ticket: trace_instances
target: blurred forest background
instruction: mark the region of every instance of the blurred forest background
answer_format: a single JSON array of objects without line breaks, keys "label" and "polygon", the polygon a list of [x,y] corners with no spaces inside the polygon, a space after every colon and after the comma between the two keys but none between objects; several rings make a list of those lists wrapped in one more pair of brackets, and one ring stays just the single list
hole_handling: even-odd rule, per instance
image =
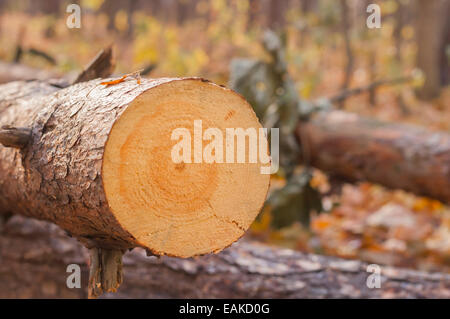
[{"label": "blurred forest background", "polygon": [[[68,1],[0,0],[0,61],[7,63],[18,63],[60,74],[70,74],[83,68],[100,49],[113,45],[117,64],[116,74],[125,74],[144,68],[143,75],[151,77],[200,76],[238,90],[252,103],[257,113],[270,121],[267,115],[270,100],[254,100],[247,86],[254,82],[252,89],[267,91],[268,83],[275,81],[299,101],[310,107],[332,107],[385,121],[411,123],[432,130],[450,132],[450,91],[449,86],[450,32],[449,1],[441,0],[339,0],[190,0],[117,1],[85,0],[77,2],[81,8],[81,28],[69,29],[66,24]],[[365,182],[354,184],[333,180],[319,170],[287,163],[282,159],[282,168],[272,179],[269,201],[248,235],[263,241],[300,250],[363,260],[375,263],[450,272],[450,208],[435,200]],[[282,189],[298,175],[303,186],[292,192],[317,199],[318,204],[291,202]],[[381,28],[368,29],[366,8],[373,2],[381,7]],[[277,79],[254,71],[258,61],[273,69]],[[296,151],[282,145],[282,157]],[[289,126],[289,121],[280,120],[280,127]],[[283,213],[294,217],[282,219]]]}]

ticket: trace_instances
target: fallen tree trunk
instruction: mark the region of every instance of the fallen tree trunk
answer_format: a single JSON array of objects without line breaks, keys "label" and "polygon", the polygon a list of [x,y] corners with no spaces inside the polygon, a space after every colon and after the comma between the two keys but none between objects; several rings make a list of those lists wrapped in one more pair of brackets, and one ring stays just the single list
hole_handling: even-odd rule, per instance
[{"label": "fallen tree trunk", "polygon": [[[381,288],[368,288],[366,282],[371,273],[366,271],[368,265],[362,262],[322,256],[305,254],[285,249],[279,249],[245,241],[236,244],[218,254],[189,259],[146,257],[144,250],[136,249],[124,256],[124,267],[125,281],[115,294],[105,294],[103,298],[119,297],[124,298],[450,298],[450,274],[428,273],[388,267],[381,267]],[[88,276],[88,270],[85,264],[88,259],[88,251],[73,239],[68,237],[55,225],[45,222],[14,216],[5,227],[0,236],[0,298],[87,298],[87,293],[85,288]],[[68,288],[65,281],[73,272],[65,272],[69,264],[77,264],[81,266],[82,289]]]},{"label": "fallen tree trunk", "polygon": [[51,71],[29,67],[25,65],[17,63],[0,62],[0,83],[4,83],[21,80],[23,81],[34,80],[43,80],[41,81],[52,79],[60,78],[61,76],[58,72]]},{"label": "fallen tree trunk", "polygon": [[[16,213],[56,223],[87,246],[113,250],[123,250],[139,246],[159,255],[165,254],[182,257],[220,251],[242,236],[258,213],[264,202],[269,182],[269,175],[260,174],[260,163],[222,164],[195,163],[191,164],[175,163],[171,157],[172,131],[179,127],[192,132],[195,120],[203,120],[205,127],[253,127],[257,129],[261,126],[249,105],[238,95],[229,90],[197,78],[180,79],[137,80],[111,81],[116,85],[102,85],[100,79],[81,83],[63,89],[38,81],[10,83],[0,86],[0,126],[5,126],[0,135],[4,143],[12,148],[0,147],[0,206],[3,213]],[[9,135],[28,131],[28,142]],[[17,145],[10,145],[13,140],[21,140]]]},{"label": "fallen tree trunk", "polygon": [[52,70],[37,69],[26,65],[25,64],[15,63],[0,62],[0,84],[16,81],[31,81],[36,80],[41,81],[45,81],[57,87],[67,87],[70,83],[74,84],[91,80],[97,78],[105,78],[111,76],[115,68],[115,64],[112,47],[111,46],[97,52],[98,53],[78,75],[75,75],[75,72],[71,72],[62,76],[59,72]]},{"label": "fallen tree trunk", "polygon": [[381,122],[372,119],[364,118],[354,114],[338,111],[331,111],[317,114],[310,121],[300,123],[296,132],[299,139],[303,144],[309,158],[310,164],[332,175],[351,181],[357,181],[362,180],[380,184],[395,189],[401,189],[440,200],[445,203],[450,204],[450,134],[441,132],[434,132],[416,126]]}]

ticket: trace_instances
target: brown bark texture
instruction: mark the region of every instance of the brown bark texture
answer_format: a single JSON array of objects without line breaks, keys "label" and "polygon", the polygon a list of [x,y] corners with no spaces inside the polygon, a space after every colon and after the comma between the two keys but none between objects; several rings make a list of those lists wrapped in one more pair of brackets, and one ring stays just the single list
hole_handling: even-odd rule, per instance
[{"label": "brown bark texture", "polygon": [[135,80],[125,81],[119,85],[109,86],[100,85],[101,80],[95,80],[74,85],[61,89],[45,82],[35,81],[26,82],[22,81],[8,83],[0,86],[0,126],[31,128],[31,135],[26,147],[21,149],[0,147],[0,214],[16,213],[50,221],[57,224],[84,243],[88,247],[95,247],[113,249],[125,249],[137,246],[134,238],[120,226],[110,211],[106,201],[101,178],[101,169],[103,152],[108,135],[114,122],[132,101],[145,90],[166,82],[176,80],[166,78],[154,80],[143,80],[139,86]]},{"label": "brown bark texture", "polygon": [[[241,240],[237,243],[218,254],[186,259],[167,257],[146,257],[143,249],[137,248],[125,255],[123,260],[124,282],[115,294],[105,294],[100,298],[450,298],[450,275],[439,273],[428,273],[389,267],[381,267],[381,288],[368,288],[366,284],[368,278],[372,273],[367,271],[367,265],[363,262],[302,253]],[[86,263],[88,259],[88,250],[53,224],[16,215],[11,218],[0,234],[0,298],[87,298],[86,288],[89,275]],[[77,264],[81,266],[81,288],[67,288],[66,281],[71,272],[65,272],[69,264]]]},{"label": "brown bark texture", "polygon": [[297,135],[304,145],[303,149],[308,152],[310,164],[335,176],[351,181],[363,180],[381,184],[392,189],[401,189],[440,200],[445,203],[450,204],[450,134],[442,132],[435,132],[411,125],[381,122],[349,113],[337,111],[319,113],[308,122],[301,122],[297,128]]}]

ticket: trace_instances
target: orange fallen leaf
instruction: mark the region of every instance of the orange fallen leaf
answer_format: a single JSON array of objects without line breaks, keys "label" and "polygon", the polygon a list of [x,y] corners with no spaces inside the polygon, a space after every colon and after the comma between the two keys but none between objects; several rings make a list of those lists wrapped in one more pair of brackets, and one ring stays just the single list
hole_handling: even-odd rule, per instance
[{"label": "orange fallen leaf", "polygon": [[326,229],[330,226],[332,225],[332,219],[328,216],[322,216],[312,221],[311,226],[312,230],[317,231],[315,232],[320,232]]},{"label": "orange fallen leaf", "polygon": [[119,83],[124,82],[124,80],[128,77],[133,76],[136,78],[137,82],[137,84],[141,85],[141,81],[140,72],[143,70],[139,70],[128,74],[123,75],[121,78],[115,80],[103,82],[99,83],[102,85],[106,85],[107,86],[119,84]]},{"label": "orange fallen leaf", "polygon": [[103,82],[99,83],[102,85],[106,85],[108,86],[117,84],[123,82],[128,75],[125,75],[120,78],[115,80]]},{"label": "orange fallen leaf", "polygon": [[413,206],[413,210],[417,211],[421,211],[426,209],[430,209],[431,211],[435,211],[440,210],[444,208],[444,205],[438,201],[422,197],[415,201],[414,205]]}]

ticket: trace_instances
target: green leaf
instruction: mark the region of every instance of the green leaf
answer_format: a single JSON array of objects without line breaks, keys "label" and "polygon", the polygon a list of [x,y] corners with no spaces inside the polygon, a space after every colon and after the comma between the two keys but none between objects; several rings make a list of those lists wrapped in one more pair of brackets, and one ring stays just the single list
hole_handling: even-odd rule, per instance
[{"label": "green leaf", "polygon": [[320,193],[314,188],[310,184],[311,175],[308,171],[304,171],[303,173],[296,175],[289,179],[285,187],[275,191],[270,195],[265,205],[270,205],[272,214],[272,226],[277,229],[288,226],[297,221],[303,224],[304,226],[309,227],[311,211],[322,212],[322,206]]}]

